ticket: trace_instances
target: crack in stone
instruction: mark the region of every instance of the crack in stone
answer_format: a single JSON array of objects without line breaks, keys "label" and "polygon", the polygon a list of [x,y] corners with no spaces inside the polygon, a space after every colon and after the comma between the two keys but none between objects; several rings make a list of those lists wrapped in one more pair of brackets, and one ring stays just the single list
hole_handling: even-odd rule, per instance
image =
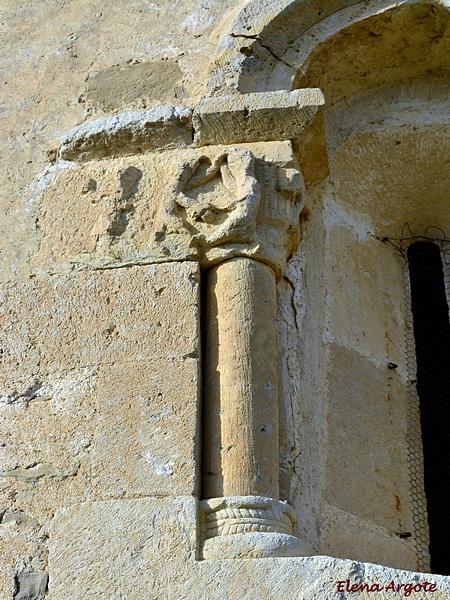
[{"label": "crack in stone", "polygon": [[298,324],[299,317],[297,307],[296,307],[294,298],[295,292],[295,287],[294,283],[290,280],[286,273],[283,277],[283,278],[289,285],[292,291],[291,300],[291,304],[294,314],[295,327],[298,332],[300,330],[299,323]]},{"label": "crack in stone", "polygon": [[278,61],[282,63],[286,66],[294,70],[298,70],[297,68],[290,64],[280,57],[276,55],[270,47],[264,44],[261,40],[257,35],[253,35],[237,34],[231,33],[229,37],[238,38],[251,39],[257,41],[261,47],[265,49]]}]

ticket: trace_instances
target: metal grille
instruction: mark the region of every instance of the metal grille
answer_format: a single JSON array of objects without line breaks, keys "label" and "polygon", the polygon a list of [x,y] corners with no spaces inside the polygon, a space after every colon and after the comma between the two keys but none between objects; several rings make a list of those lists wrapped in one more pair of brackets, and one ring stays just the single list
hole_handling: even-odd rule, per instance
[{"label": "metal grille", "polygon": [[420,401],[420,416],[424,457],[424,480],[427,505],[430,541],[431,572],[450,575],[450,522],[448,466],[450,462],[450,326],[443,268],[440,251],[437,245],[428,241],[419,241],[408,247],[408,257],[417,366],[417,389]]},{"label": "metal grille", "polygon": [[410,503],[413,522],[413,534],[410,541],[417,558],[417,571],[430,573],[429,535],[428,519],[424,483],[424,474],[422,436],[420,418],[420,407],[416,384],[416,374],[417,370],[415,345],[411,304],[411,288],[405,249],[405,265],[403,282],[405,303],[402,308],[405,316],[405,341],[408,379],[407,394],[407,448]]}]

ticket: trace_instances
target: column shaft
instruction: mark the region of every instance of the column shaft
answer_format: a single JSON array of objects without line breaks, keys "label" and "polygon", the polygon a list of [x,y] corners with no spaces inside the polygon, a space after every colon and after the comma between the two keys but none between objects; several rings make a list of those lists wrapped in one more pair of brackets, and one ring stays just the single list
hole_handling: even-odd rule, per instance
[{"label": "column shaft", "polygon": [[207,276],[206,311],[206,324],[204,417],[203,498],[211,498],[235,495],[244,496],[252,495],[278,498],[278,481],[279,465],[277,373],[276,304],[276,281],[272,268],[263,263],[247,258],[234,258],[211,268]]}]

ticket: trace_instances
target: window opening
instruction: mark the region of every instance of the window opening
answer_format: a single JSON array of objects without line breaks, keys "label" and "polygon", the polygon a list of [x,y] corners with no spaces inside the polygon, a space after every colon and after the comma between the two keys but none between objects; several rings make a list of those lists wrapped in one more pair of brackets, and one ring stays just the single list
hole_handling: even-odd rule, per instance
[{"label": "window opening", "polygon": [[407,252],[411,290],[413,325],[416,350],[417,370],[417,388],[420,404],[420,412],[424,458],[424,482],[427,505],[430,541],[431,572],[450,575],[450,512],[448,500],[450,488],[448,477],[448,466],[450,462],[450,325],[444,278],[444,273],[440,250],[436,244],[429,241],[419,241],[410,245]]}]

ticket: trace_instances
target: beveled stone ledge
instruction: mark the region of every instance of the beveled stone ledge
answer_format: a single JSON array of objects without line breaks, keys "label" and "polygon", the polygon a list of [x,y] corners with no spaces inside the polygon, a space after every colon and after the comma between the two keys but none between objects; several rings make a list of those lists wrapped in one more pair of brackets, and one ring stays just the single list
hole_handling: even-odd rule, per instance
[{"label": "beveled stone ledge", "polygon": [[121,156],[141,154],[152,150],[188,146],[192,143],[192,112],[188,107],[159,106],[147,111],[140,111],[126,112],[110,117],[105,117],[90,121],[72,129],[62,138],[58,156],[64,160],[78,162],[85,162],[91,160]]},{"label": "beveled stone ledge", "polygon": [[184,106],[158,106],[146,111],[125,112],[114,116],[94,119],[72,129],[63,136],[58,153],[60,159],[77,162],[136,155],[158,150],[177,148],[288,140],[296,139],[326,103],[320,89],[302,89],[289,92],[284,90],[280,91],[207,98],[203,99],[194,111]]},{"label": "beveled stone ledge", "polygon": [[201,101],[193,113],[194,139],[198,146],[261,141],[276,141],[296,139],[306,126],[324,106],[325,102],[324,96],[320,89],[314,88],[308,88],[291,91],[282,90],[278,91],[206,98]]}]

